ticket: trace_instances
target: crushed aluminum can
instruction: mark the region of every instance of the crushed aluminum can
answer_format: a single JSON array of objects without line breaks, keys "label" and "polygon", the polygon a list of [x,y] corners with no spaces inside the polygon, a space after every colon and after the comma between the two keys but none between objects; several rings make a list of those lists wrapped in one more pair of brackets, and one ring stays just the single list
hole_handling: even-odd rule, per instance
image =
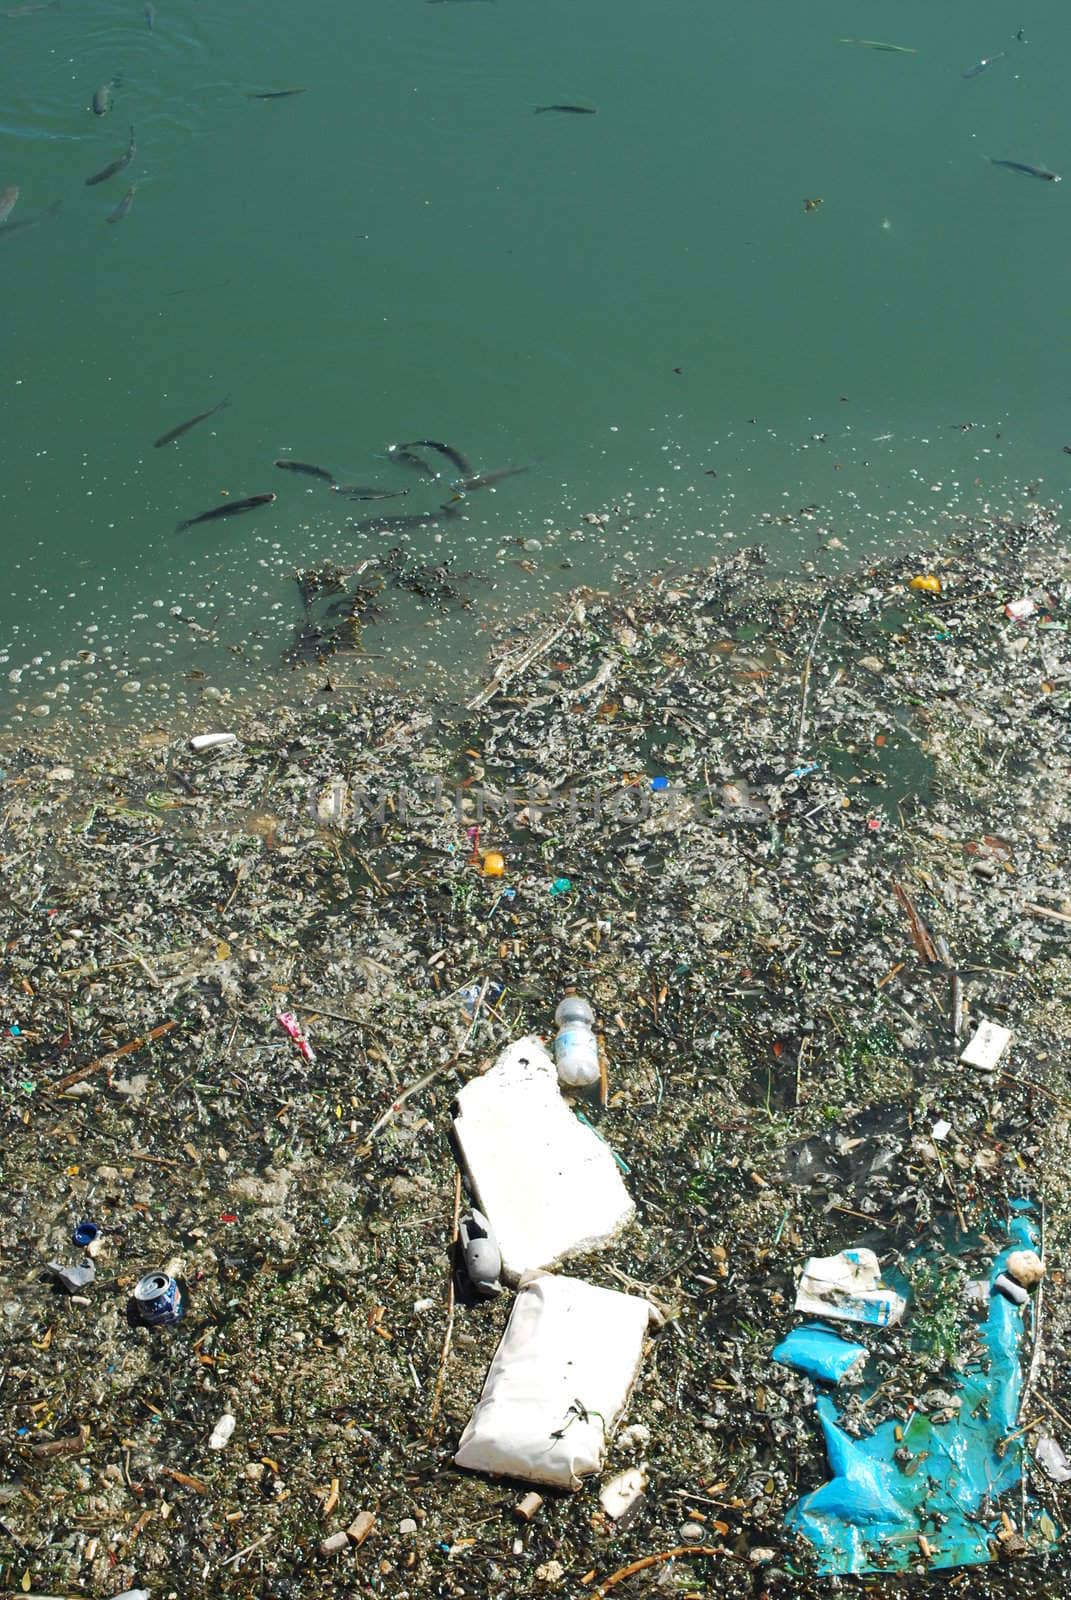
[{"label": "crushed aluminum can", "polygon": [[158,1270],[144,1275],[135,1286],[133,1297],[140,1319],[149,1326],[170,1326],[177,1322],[182,1314],[182,1301],[181,1292],[175,1279],[164,1272]]}]

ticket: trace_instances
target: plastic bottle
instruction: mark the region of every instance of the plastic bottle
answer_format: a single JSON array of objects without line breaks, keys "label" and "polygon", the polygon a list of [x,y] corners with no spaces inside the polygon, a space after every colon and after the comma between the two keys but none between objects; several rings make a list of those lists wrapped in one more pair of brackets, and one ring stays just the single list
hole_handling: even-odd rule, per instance
[{"label": "plastic bottle", "polygon": [[598,1083],[600,1078],[598,1047],[593,1027],[594,1013],[589,1003],[570,985],[554,1013],[558,1031],[554,1041],[554,1055],[559,1081],[564,1085],[574,1088],[588,1088]]}]

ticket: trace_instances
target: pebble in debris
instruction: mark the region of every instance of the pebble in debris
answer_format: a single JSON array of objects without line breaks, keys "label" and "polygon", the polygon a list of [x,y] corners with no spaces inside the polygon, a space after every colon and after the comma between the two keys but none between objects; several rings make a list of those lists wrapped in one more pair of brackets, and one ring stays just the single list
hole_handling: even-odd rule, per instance
[{"label": "pebble in debris", "polygon": [[705,1530],[700,1524],[693,1522],[687,1522],[680,1527],[680,1536],[683,1542],[690,1543],[699,1543],[705,1538]]},{"label": "pebble in debris", "polygon": [[339,1531],[322,1540],[319,1547],[322,1556],[332,1556],[349,1547],[349,1539],[346,1531]]},{"label": "pebble in debris", "polygon": [[416,1533],[418,1525],[414,1519],[410,1518],[405,1518],[399,1524],[399,1533],[403,1535],[411,1535]]},{"label": "pebble in debris", "polygon": [[1035,1287],[1045,1275],[1045,1265],[1033,1250],[1021,1250],[1010,1253],[1006,1260],[1006,1271],[1015,1282],[1027,1289]]}]

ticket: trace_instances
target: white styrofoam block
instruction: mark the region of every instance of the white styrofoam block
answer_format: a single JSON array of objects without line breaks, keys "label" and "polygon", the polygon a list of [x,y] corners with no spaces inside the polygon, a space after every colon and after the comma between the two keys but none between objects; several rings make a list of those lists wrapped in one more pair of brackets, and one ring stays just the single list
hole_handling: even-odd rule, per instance
[{"label": "white styrofoam block", "polygon": [[459,1092],[453,1132],[480,1209],[489,1220],[500,1248],[504,1279],[514,1284],[523,1272],[552,1267],[568,1256],[608,1243],[628,1224],[635,1210],[608,1146],[569,1111],[560,1092],[554,1063],[538,1038],[533,1035],[511,1044],[487,1073],[468,1082]]},{"label": "white styrofoam block", "polygon": [[565,1277],[537,1273],[521,1285],[509,1321],[486,1378],[483,1390],[453,1460],[466,1469],[576,1489],[584,1476],[600,1470],[608,1441],[626,1404],[641,1363],[649,1313],[646,1300]]},{"label": "white styrofoam block", "polygon": [[985,1070],[994,1070],[1012,1039],[1011,1031],[993,1022],[982,1021],[959,1057],[959,1062]]}]

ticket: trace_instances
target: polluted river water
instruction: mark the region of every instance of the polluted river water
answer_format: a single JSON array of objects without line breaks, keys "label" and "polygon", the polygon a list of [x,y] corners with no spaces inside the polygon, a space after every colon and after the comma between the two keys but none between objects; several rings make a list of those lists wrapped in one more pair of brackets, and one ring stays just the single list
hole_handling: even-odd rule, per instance
[{"label": "polluted river water", "polygon": [[[1062,1600],[1068,1585],[1067,1035],[1071,563],[1060,514],[1071,417],[1057,317],[1067,250],[1066,19],[870,2],[794,16],[763,2],[732,20],[696,3],[428,0],[322,9],[66,0],[2,10],[0,264],[8,288],[0,398],[4,589],[0,602],[0,1314],[1,1326],[0,1581],[12,1594],[459,1596],[692,1594],[794,1600],[857,1573],[869,1587]],[[593,1008],[598,1085],[548,1087],[551,1117],[576,1149],[595,1140],[632,1219],[611,1238],[544,1264],[648,1307],[640,1366],[620,1419],[587,1390],[534,1417],[560,1457],[584,1439],[605,1472],[580,1492],[462,1469],[455,1458],[520,1297],[510,1281],[485,1298],[460,1265],[471,1222],[504,1223],[450,1134],[459,1092],[552,1021],[571,988]],[[840,1386],[773,1357],[798,1338],[801,1267],[866,1258],[901,1320],[844,1322],[833,1294],[822,1344],[858,1370]],[[600,1231],[558,1186],[554,1212],[592,1245]],[[1027,1284],[1008,1273],[1024,1244],[1041,1258]]]}]

